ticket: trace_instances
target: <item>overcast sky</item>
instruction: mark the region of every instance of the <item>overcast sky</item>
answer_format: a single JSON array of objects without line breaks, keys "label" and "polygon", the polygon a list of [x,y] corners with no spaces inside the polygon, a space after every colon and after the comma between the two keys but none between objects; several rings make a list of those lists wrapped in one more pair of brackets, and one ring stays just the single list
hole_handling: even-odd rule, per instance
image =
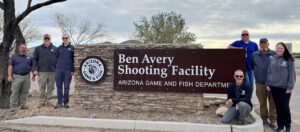
[{"label": "overcast sky", "polygon": [[[139,0],[67,0],[67,2],[57,3],[37,10],[28,16],[40,29],[42,33],[50,33],[53,37],[53,42],[57,44],[60,43],[61,34],[55,26],[53,19],[53,15],[57,12],[61,12],[70,15],[75,15],[83,19],[90,19],[93,23],[100,22],[106,26],[107,36],[98,42],[109,41],[119,43],[123,41],[128,40],[134,31],[134,27],[133,22],[138,21],[141,16],[149,17],[161,12],[168,12],[173,11],[180,14],[185,18],[187,26],[189,27],[188,31],[196,34],[197,39],[195,43],[199,43],[203,44],[205,48],[224,48],[234,41],[240,39],[240,31],[247,28],[250,33],[250,40],[258,42],[260,37],[267,37],[271,43],[270,48],[274,49],[276,43],[280,41],[293,43],[293,52],[300,52],[300,0]],[[16,12],[19,13],[23,11],[27,4],[27,0],[16,0]],[[44,1],[46,0],[33,0],[33,4]],[[30,45],[35,45],[40,42],[36,42]]]}]

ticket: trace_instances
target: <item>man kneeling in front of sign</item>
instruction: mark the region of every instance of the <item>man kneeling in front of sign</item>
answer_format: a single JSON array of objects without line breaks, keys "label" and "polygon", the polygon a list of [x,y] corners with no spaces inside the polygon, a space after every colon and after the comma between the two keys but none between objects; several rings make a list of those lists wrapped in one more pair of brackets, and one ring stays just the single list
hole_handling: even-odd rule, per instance
[{"label": "man kneeling in front of sign", "polygon": [[244,82],[244,72],[241,70],[236,70],[234,74],[234,76],[235,82],[229,85],[227,94],[227,98],[226,105],[228,108],[228,110],[223,117],[222,120],[223,123],[229,123],[232,119],[237,118],[238,124],[245,124],[245,117],[250,113],[252,109],[251,96],[251,92],[250,87],[248,83]]}]

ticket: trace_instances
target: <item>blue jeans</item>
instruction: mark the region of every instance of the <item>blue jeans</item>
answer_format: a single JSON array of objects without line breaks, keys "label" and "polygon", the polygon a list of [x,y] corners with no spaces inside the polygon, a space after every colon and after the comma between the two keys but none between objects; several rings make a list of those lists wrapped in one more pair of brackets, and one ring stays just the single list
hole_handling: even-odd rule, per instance
[{"label": "blue jeans", "polygon": [[[57,96],[58,100],[57,104],[62,104],[62,98],[64,103],[64,104],[68,104],[69,102],[69,92],[71,80],[72,79],[71,70],[56,69],[55,77],[57,89]],[[62,87],[64,86],[64,90],[63,89]],[[64,91],[64,93],[62,92]]]},{"label": "blue jeans", "polygon": [[245,118],[251,111],[251,106],[247,103],[242,101],[238,103],[237,104],[239,109],[237,111],[236,107],[230,107],[226,113],[224,115],[222,119],[223,124],[224,123],[228,123],[233,119],[236,117],[238,117],[239,121],[243,124],[245,120]]},{"label": "blue jeans", "polygon": [[252,97],[253,92],[254,80],[254,71],[252,70],[246,70],[246,75],[245,73],[246,78],[246,82],[249,84],[251,91],[250,90],[251,95],[251,99]]}]

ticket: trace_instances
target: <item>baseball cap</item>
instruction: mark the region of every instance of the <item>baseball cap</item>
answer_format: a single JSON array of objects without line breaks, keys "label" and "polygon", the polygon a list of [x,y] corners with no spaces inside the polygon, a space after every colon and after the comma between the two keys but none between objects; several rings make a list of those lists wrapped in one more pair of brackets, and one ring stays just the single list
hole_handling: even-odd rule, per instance
[{"label": "baseball cap", "polygon": [[260,41],[260,43],[268,43],[268,39],[266,38],[261,38]]}]

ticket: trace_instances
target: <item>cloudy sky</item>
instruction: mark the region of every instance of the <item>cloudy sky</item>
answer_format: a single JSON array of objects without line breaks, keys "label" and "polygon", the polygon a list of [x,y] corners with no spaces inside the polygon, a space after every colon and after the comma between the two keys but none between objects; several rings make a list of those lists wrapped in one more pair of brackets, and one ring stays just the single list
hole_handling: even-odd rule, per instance
[{"label": "cloudy sky", "polygon": [[[197,38],[195,43],[199,43],[203,44],[205,48],[224,48],[234,41],[240,39],[240,32],[244,29],[248,29],[252,41],[258,42],[260,37],[268,37],[271,49],[274,49],[276,43],[280,41],[293,43],[293,52],[300,52],[300,0],[210,0],[124,0],[68,0],[66,2],[55,4],[39,9],[33,12],[28,16],[39,28],[42,33],[48,33],[52,34],[54,44],[60,44],[61,33],[56,27],[52,17],[57,11],[69,15],[75,15],[80,18],[85,19],[90,19],[93,23],[100,22],[106,26],[107,36],[98,42],[109,41],[119,43],[123,41],[128,40],[134,31],[134,27],[133,22],[138,21],[141,16],[149,17],[158,13],[174,11],[182,15],[185,19],[190,32],[195,33]],[[27,4],[27,0],[16,0],[16,12],[19,13],[23,11]],[[33,4],[45,1],[46,0],[33,0]],[[35,45],[41,42],[35,42],[30,45]]]}]

